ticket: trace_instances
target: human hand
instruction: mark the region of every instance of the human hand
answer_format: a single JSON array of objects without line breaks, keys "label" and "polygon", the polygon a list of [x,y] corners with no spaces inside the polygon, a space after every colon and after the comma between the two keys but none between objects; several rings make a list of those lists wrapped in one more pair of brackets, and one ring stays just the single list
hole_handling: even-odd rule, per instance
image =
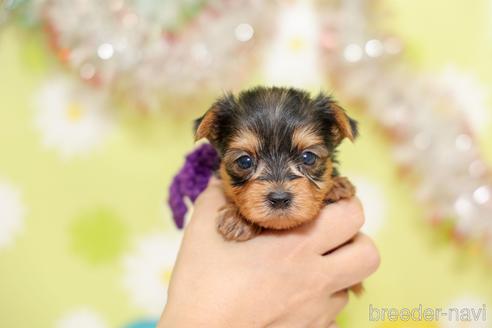
[{"label": "human hand", "polygon": [[217,233],[215,220],[218,211],[225,203],[220,181],[212,180],[207,188],[196,201],[193,215],[185,230],[181,247],[172,276],[168,293],[168,301],[158,327],[326,327],[333,323],[337,315],[346,306],[348,299],[347,288],[361,282],[376,270],[379,264],[379,254],[371,240],[358,232],[364,221],[362,208],[358,200],[342,201],[326,206],[315,221],[292,230],[271,232],[267,231],[247,242],[227,242]]}]

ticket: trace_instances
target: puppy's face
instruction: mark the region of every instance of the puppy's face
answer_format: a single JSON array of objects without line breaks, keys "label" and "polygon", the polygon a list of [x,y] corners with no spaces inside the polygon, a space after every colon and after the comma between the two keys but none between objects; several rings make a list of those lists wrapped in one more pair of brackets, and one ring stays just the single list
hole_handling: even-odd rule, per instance
[{"label": "puppy's face", "polygon": [[230,94],[216,102],[212,107],[197,123],[196,138],[207,137],[221,155],[220,175],[224,183],[224,190],[229,199],[236,204],[241,214],[248,220],[260,226],[275,229],[290,228],[311,220],[317,215],[324,203],[325,196],[332,186],[333,165],[335,149],[344,137],[354,139],[356,132],[356,123],[352,120],[328,97],[321,94],[312,100],[307,93],[295,89],[273,88],[257,88],[242,93],[236,98]]}]

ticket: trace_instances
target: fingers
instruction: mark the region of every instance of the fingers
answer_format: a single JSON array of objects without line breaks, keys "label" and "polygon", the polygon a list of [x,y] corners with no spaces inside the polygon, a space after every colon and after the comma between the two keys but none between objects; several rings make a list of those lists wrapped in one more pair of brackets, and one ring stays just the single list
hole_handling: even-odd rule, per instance
[{"label": "fingers", "polygon": [[357,198],[353,198],[349,200],[344,200],[327,206],[323,209],[318,217],[310,225],[309,237],[313,248],[318,254],[324,254],[342,245],[354,237],[360,229],[364,223],[364,216],[361,201]]},{"label": "fingers", "polygon": [[376,271],[380,263],[379,253],[374,243],[370,238],[363,234],[358,234],[353,241],[348,244],[341,247],[330,254],[322,257],[326,271],[330,276],[329,282],[331,290],[335,291],[339,290],[343,290],[362,281]]},{"label": "fingers", "polygon": [[335,323],[333,323],[329,325],[328,328],[338,328],[338,325]]}]

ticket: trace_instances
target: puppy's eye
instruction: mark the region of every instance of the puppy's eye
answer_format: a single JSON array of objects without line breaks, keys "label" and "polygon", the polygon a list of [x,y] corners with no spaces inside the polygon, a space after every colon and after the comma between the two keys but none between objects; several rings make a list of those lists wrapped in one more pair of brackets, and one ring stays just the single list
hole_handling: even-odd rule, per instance
[{"label": "puppy's eye", "polygon": [[302,153],[301,157],[304,165],[309,165],[309,166],[314,164],[317,158],[317,157],[313,152],[307,151]]},{"label": "puppy's eye", "polygon": [[243,155],[236,160],[237,165],[242,169],[246,169],[244,170],[251,168],[253,164],[253,161],[251,157],[247,155]]}]

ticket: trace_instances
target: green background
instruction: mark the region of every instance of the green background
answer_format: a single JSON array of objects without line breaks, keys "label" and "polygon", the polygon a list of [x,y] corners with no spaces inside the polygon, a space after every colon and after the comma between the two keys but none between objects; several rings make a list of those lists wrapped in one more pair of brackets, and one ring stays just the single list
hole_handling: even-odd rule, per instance
[{"label": "green background", "polygon": [[[0,250],[0,327],[53,327],[66,311],[86,305],[101,315],[110,327],[120,327],[129,322],[146,316],[146,312],[133,304],[131,297],[121,284],[125,269],[121,259],[133,250],[140,237],[155,233],[176,236],[165,201],[170,180],[181,164],[184,154],[192,148],[191,119],[206,108],[199,108],[179,117],[171,114],[154,117],[143,117],[125,109],[115,112],[115,126],[104,144],[89,156],[67,161],[62,161],[56,152],[43,148],[34,123],[33,97],[43,80],[55,70],[57,65],[40,36],[15,27],[9,27],[0,34],[0,180],[6,180],[20,188],[26,209],[24,226],[11,246]],[[472,246],[454,244],[442,229],[434,229],[423,217],[424,212],[415,200],[412,185],[402,181],[392,160],[390,142],[373,120],[358,111],[363,137],[355,145],[345,144],[341,153],[342,171],[376,183],[384,194],[386,209],[381,227],[374,236],[381,252],[382,267],[366,284],[367,292],[362,298],[352,301],[340,319],[342,327],[439,327],[440,323],[368,323],[368,306],[411,308],[422,304],[429,307],[445,307],[457,299],[470,296],[487,302],[492,312],[492,261]],[[408,46],[407,62],[414,70],[436,74],[451,64],[458,69],[473,74],[489,93],[492,83],[492,1],[451,0],[415,1],[393,0],[385,5],[393,15],[385,25],[403,39]],[[492,164],[492,124],[490,119],[478,136],[485,158]]]}]

